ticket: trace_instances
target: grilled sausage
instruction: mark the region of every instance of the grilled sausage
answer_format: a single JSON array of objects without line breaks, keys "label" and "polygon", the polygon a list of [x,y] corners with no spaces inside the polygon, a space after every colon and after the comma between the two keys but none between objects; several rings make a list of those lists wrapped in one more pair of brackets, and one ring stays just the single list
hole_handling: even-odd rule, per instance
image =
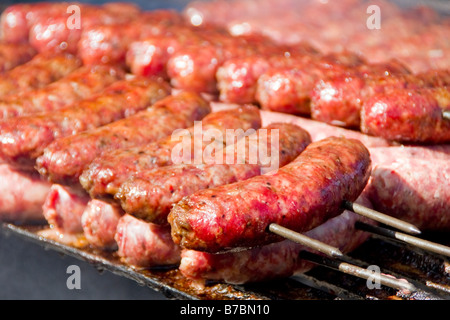
[{"label": "grilled sausage", "polygon": [[143,76],[156,75],[168,78],[167,71],[167,64],[170,58],[179,50],[184,47],[192,45],[196,45],[221,32],[214,29],[200,30],[184,25],[175,25],[167,28],[160,34],[144,37],[137,41],[131,43],[126,55],[126,62],[132,73]]},{"label": "grilled sausage", "polygon": [[430,71],[419,75],[402,74],[398,72],[392,73],[390,70],[388,75],[382,75],[372,72],[365,76],[357,72],[353,72],[322,80],[317,83],[311,94],[311,117],[316,120],[345,127],[360,128],[360,115],[362,106],[366,100],[377,94],[385,93],[387,94],[399,89],[409,89],[414,90],[424,87],[430,87],[448,85],[450,84],[450,73],[447,69],[440,71]]},{"label": "grilled sausage", "polygon": [[11,70],[13,68],[29,61],[36,55],[36,50],[28,44],[0,43],[0,73]]},{"label": "grilled sausage", "polygon": [[180,248],[173,243],[170,234],[170,228],[167,226],[161,226],[154,224],[145,222],[125,213],[120,219],[117,226],[117,231],[115,237],[118,247],[117,254],[124,263],[140,268],[148,268],[158,266],[165,266],[178,264],[180,260]]},{"label": "grilled sausage", "polygon": [[[306,272],[313,268],[314,264],[299,258],[299,252],[310,249],[289,240],[278,242],[238,252],[216,254],[186,249],[182,250],[179,268],[180,272],[189,279],[221,281],[233,284],[240,284],[278,279]],[[351,252],[367,240],[370,234],[355,229],[355,221],[372,222],[352,212],[346,210],[338,216],[303,234],[307,236],[338,248],[344,253]],[[356,202],[371,209],[371,202],[362,194]]]},{"label": "grilled sausage", "polygon": [[103,201],[95,199],[91,199],[88,203],[81,217],[81,223],[84,235],[91,246],[104,250],[117,250],[117,245],[115,238],[116,231],[119,220],[124,214],[124,212],[118,204]]},{"label": "grilled sausage", "polygon": [[293,49],[287,47],[284,51],[281,47],[279,54],[266,54],[268,53],[250,55],[246,57],[239,57],[228,60],[218,67],[216,75],[220,101],[232,103],[257,103],[255,96],[258,78],[268,70],[272,68],[284,67],[312,59],[313,53],[299,54],[297,52],[292,52]]},{"label": "grilled sausage", "polygon": [[[29,35],[29,41],[32,46],[40,52],[67,52],[73,54],[77,53],[78,46],[83,30],[92,26],[121,23],[125,24],[133,20],[133,18],[139,14],[139,10],[136,5],[129,3],[118,3],[102,5],[103,6],[84,4],[75,4],[79,9],[79,13],[69,10],[69,2],[64,9],[55,14],[51,14],[45,13],[37,16],[30,28]],[[77,17],[76,14],[79,14],[77,22]]]},{"label": "grilled sausage", "polygon": [[231,103],[257,103],[256,94],[258,78],[271,69],[284,68],[303,65],[319,60],[326,61],[332,64],[338,62],[349,66],[363,63],[357,55],[348,53],[321,55],[308,43],[302,42],[292,46],[279,46],[278,52],[265,52],[259,53],[245,57],[239,57],[227,60],[218,68],[216,76],[219,93],[219,100]]},{"label": "grilled sausage", "polygon": [[298,232],[305,232],[342,213],[342,200],[354,201],[363,190],[370,176],[371,164],[369,152],[360,141],[341,138],[331,137],[310,144],[294,161],[276,171],[224,186],[199,191],[177,203],[169,213],[168,220],[172,228],[172,236],[175,242],[185,248],[203,251],[216,252],[238,247],[249,247],[279,241],[279,237],[269,233],[266,228],[273,222]]},{"label": "grilled sausage", "polygon": [[318,80],[326,77],[331,74],[341,73],[345,71],[346,67],[336,63],[332,64],[320,62],[319,60],[311,61],[306,60],[297,62],[294,65],[276,68],[270,68],[258,78],[255,97],[262,109],[285,113],[310,115],[310,107],[311,91]]},{"label": "grilled sausage", "polygon": [[93,160],[105,153],[118,149],[145,145],[170,135],[174,130],[191,126],[195,121],[199,121],[210,112],[209,104],[197,94],[189,92],[183,92],[176,95],[168,96],[169,91],[167,87],[161,84],[151,84],[145,81],[142,87],[136,86],[134,94],[138,98],[132,107],[143,106],[152,106],[146,110],[109,124],[57,140],[50,144],[44,151],[43,155],[36,160],[37,167],[39,172],[53,181],[58,181],[62,183],[78,183],[80,176]]},{"label": "grilled sausage", "polygon": [[43,18],[44,15],[57,15],[66,12],[69,3],[60,3],[42,2],[40,3],[26,4],[22,3],[9,6],[2,12],[0,19],[0,37],[2,41],[9,43],[23,43],[28,42],[30,29],[39,17]]},{"label": "grilled sausage", "polygon": [[380,64],[370,64],[357,60],[353,59],[354,54],[343,52],[343,53],[319,57],[313,60],[307,60],[288,66],[276,68],[271,68],[261,75],[258,80],[256,92],[256,98],[264,110],[268,110],[287,113],[309,115],[311,114],[312,101],[312,96],[317,82],[330,77],[344,77],[349,78],[349,74],[356,74],[362,77],[372,74],[384,74],[385,72],[398,73],[409,72],[405,67],[396,61]]},{"label": "grilled sausage", "polygon": [[[180,14],[174,10],[154,10],[142,13],[132,21],[126,24],[119,23],[115,24],[98,25],[83,29],[80,40],[78,43],[78,53],[84,64],[89,64],[114,63],[125,64],[127,52],[131,43],[148,37],[157,36],[165,33],[167,29],[174,25],[179,25],[183,24],[184,20]],[[138,73],[134,73],[138,75],[145,75]],[[131,59],[132,53],[129,54]]]},{"label": "grilled sausage", "polygon": [[61,234],[73,234],[80,233],[83,231],[81,223],[81,217],[89,200],[89,196],[82,190],[66,186],[55,184],[53,184],[42,207],[42,212],[50,227],[56,230]]},{"label": "grilled sausage", "polygon": [[101,126],[122,119],[146,108],[152,102],[147,99],[147,90],[156,94],[151,99],[157,100],[166,94],[167,83],[158,80],[142,79],[117,81],[106,88],[100,94],[63,109],[51,113],[13,118],[0,123],[0,153],[2,158],[17,165],[34,166],[36,158],[42,155],[46,147],[55,140]]},{"label": "grilled sausage", "polygon": [[[202,189],[211,188],[247,179],[261,174],[265,171],[276,169],[280,166],[284,166],[298,156],[310,142],[309,134],[300,127],[289,124],[274,124],[260,130],[247,138],[241,138],[237,143],[215,153],[220,153],[221,157],[218,162],[212,161],[207,164],[197,165],[182,165],[168,166],[139,172],[130,179],[123,183],[115,196],[120,202],[124,211],[146,221],[161,224],[167,224],[167,216],[172,206],[184,197]],[[264,159],[264,155],[271,156],[270,160]],[[215,154],[212,160],[217,158]]]},{"label": "grilled sausage", "polygon": [[0,188],[0,221],[9,221],[17,223],[44,223],[45,219],[42,213],[42,206],[51,187],[50,183],[42,179],[36,172],[28,171],[21,171],[6,164],[0,164],[0,175],[1,179]]},{"label": "grilled sausage", "polygon": [[[222,140],[225,140],[226,130],[242,130],[244,132],[250,129],[258,129],[261,125],[260,113],[257,107],[245,105],[237,109],[214,112],[208,115],[201,121],[201,131],[200,136],[197,132],[199,126],[194,126],[182,132],[182,143],[179,136],[175,137],[171,136],[157,141],[146,146],[122,149],[117,150],[101,156],[94,160],[80,177],[80,181],[82,185],[89,193],[94,198],[112,195],[116,193],[122,182],[142,170],[173,164],[172,157],[174,153],[174,149],[185,143],[195,146],[191,150],[190,155],[183,155],[194,161],[200,152],[200,160],[204,150],[208,145],[203,142],[203,133],[211,129],[222,135],[219,140],[214,143],[223,144]],[[197,142],[200,148],[195,148]]]},{"label": "grilled sausage", "polygon": [[6,119],[19,116],[36,114],[41,113],[48,113],[59,110],[95,95],[101,92],[107,86],[119,79],[122,79],[125,75],[123,71],[114,67],[104,66],[82,66],[64,77],[51,83],[43,88],[32,90],[19,94],[7,97],[4,101],[0,102],[0,118]]},{"label": "grilled sausage", "polygon": [[376,95],[366,101],[363,106],[361,112],[361,131],[365,133],[396,141],[434,144],[450,142],[450,120],[443,118],[443,111],[447,110],[450,111],[450,94],[449,87],[438,87],[436,88],[424,88],[416,90],[399,90],[386,94]]},{"label": "grilled sausage", "polygon": [[81,66],[81,60],[74,56],[68,55],[58,55],[38,54],[29,61],[21,65],[16,67],[9,71],[0,75],[0,100],[9,95],[26,92],[28,90],[42,88],[50,83],[62,78]]},{"label": "grilled sausage", "polygon": [[277,50],[276,46],[270,43],[266,38],[261,36],[245,37],[231,37],[225,33],[225,35],[219,34],[197,44],[186,46],[174,53],[167,62],[167,72],[172,85],[176,88],[208,93],[214,94],[217,93],[216,73],[219,66],[227,60],[232,58],[245,56],[260,52],[266,52],[270,50]]}]

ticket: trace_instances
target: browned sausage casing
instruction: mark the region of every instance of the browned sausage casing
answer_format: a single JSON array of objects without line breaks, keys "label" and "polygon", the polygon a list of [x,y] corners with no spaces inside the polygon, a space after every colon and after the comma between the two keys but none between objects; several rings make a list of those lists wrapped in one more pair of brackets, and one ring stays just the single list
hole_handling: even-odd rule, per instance
[{"label": "browned sausage casing", "polygon": [[124,64],[130,44],[141,39],[151,36],[156,36],[165,33],[168,28],[174,25],[183,24],[183,20],[181,14],[174,10],[168,9],[161,9],[141,13],[134,19],[130,22],[126,24],[121,23],[96,25],[92,27],[84,28],[78,43],[78,54],[85,64],[115,63]]},{"label": "browned sausage casing", "polygon": [[443,111],[450,111],[450,87],[437,87],[435,88],[424,88],[413,90],[407,89],[399,90],[388,93],[376,95],[370,98],[363,104],[361,112],[361,131],[368,134],[381,137],[390,140],[413,143],[436,144],[450,143],[450,120],[443,118]]},{"label": "browned sausage casing", "polygon": [[58,80],[51,83],[43,88],[32,90],[19,94],[7,97],[4,101],[0,102],[0,118],[4,119],[26,115],[42,113],[48,113],[59,110],[83,100],[91,97],[99,93],[115,81],[123,78],[126,74],[120,69],[112,66],[83,66],[75,70],[66,76]]},{"label": "browned sausage casing", "polygon": [[49,113],[12,118],[7,121],[0,122],[0,155],[5,161],[22,166],[34,166],[36,158],[42,154],[47,146],[55,140],[105,125],[131,115],[148,107],[150,104],[144,91],[157,87],[155,100],[169,94],[163,90],[167,89],[167,83],[156,80],[144,79],[134,79],[130,80],[117,81],[109,86],[100,94],[59,110]]},{"label": "browned sausage casing", "polygon": [[81,174],[95,158],[106,152],[122,148],[144,145],[170,135],[176,129],[189,127],[196,121],[200,120],[211,111],[209,105],[202,97],[194,93],[184,92],[177,95],[167,96],[170,90],[162,83],[153,85],[144,81],[141,86],[136,85],[134,94],[136,99],[133,105],[149,106],[148,109],[109,124],[57,140],[50,144],[44,151],[43,155],[37,159],[37,168],[42,175],[49,177],[51,181],[62,183],[78,183]]},{"label": "browned sausage casing", "polygon": [[[140,171],[132,178],[123,183],[115,197],[120,200],[123,209],[128,213],[151,222],[161,224],[167,224],[167,216],[172,206],[184,197],[188,196],[201,189],[211,188],[247,179],[259,175],[266,170],[274,170],[285,165],[297,157],[311,141],[309,133],[296,125],[284,123],[275,123],[259,130],[247,138],[241,138],[237,143],[217,152],[224,158],[233,156],[231,161],[223,161],[223,163],[211,163],[196,165],[190,164],[186,165],[182,164]],[[241,156],[242,150],[246,151],[243,159]],[[265,159],[263,155],[267,155],[270,159]]]},{"label": "browned sausage casing", "polygon": [[33,58],[36,54],[35,49],[28,44],[0,43],[0,73],[11,70],[15,67],[27,62]]},{"label": "browned sausage casing", "polygon": [[[83,173],[80,177],[80,181],[83,187],[89,192],[92,197],[108,197],[115,194],[122,183],[136,173],[144,170],[173,164],[172,157],[173,150],[181,143],[179,139],[169,136],[144,146],[141,146],[116,150],[95,159]],[[249,129],[259,129],[261,125],[261,119],[259,110],[256,106],[246,105],[237,109],[220,111],[211,113],[204,118],[201,123],[202,132],[211,129],[222,134],[222,139],[225,140],[226,130],[237,130],[241,129],[245,132]],[[203,142],[203,135],[195,133],[197,126],[193,126],[185,130],[189,141],[186,143],[194,145],[196,140],[201,147],[199,151],[203,152],[204,148],[210,144]],[[192,159],[195,159],[197,152],[191,152]]]},{"label": "browned sausage casing", "polygon": [[39,3],[23,3],[11,5],[3,11],[0,17],[0,39],[5,42],[12,43],[23,43],[28,42],[30,29],[39,17],[61,14],[66,11],[69,4],[65,2],[60,3],[44,2]]},{"label": "browned sausage casing", "polygon": [[61,55],[38,54],[29,61],[10,70],[1,75],[0,76],[0,98],[2,99],[6,96],[21,93],[29,90],[41,88],[67,75],[81,66],[81,60],[74,56],[61,54]]},{"label": "browned sausage casing", "polygon": [[202,190],[180,201],[169,213],[168,220],[172,228],[172,236],[175,242],[183,247],[201,251],[216,252],[238,247],[249,247],[279,241],[279,237],[268,232],[268,226],[273,222],[298,232],[304,232],[310,230],[342,212],[342,204],[343,200],[354,201],[363,190],[369,178],[371,167],[370,153],[360,141],[342,138],[332,137],[311,144],[292,162],[276,171],[235,183],[211,189]]},{"label": "browned sausage casing", "polygon": [[[138,7],[134,4],[122,2],[124,3],[116,3],[106,4],[101,6],[97,5],[83,4],[77,3],[75,7],[70,8],[70,3],[62,10],[53,14],[40,13],[30,27],[29,32],[29,42],[40,52],[66,52],[76,54],[78,45],[83,31],[87,28],[98,25],[106,25],[118,23],[126,24],[133,20],[139,13]],[[77,22],[76,15],[76,8],[78,8],[79,18]]]},{"label": "browned sausage casing", "polygon": [[[309,271],[315,265],[310,262],[300,259],[299,252],[310,249],[289,240],[278,242],[238,252],[229,252],[221,254],[216,254],[186,249],[182,251],[179,269],[182,274],[191,279],[204,279],[222,281],[228,283],[239,284],[277,279]],[[360,231],[355,228],[355,222],[361,220],[367,223],[372,223],[368,219],[346,210],[340,215],[305,233],[305,235],[338,248],[344,253],[351,252],[364,242],[371,235],[366,232]],[[367,207],[372,208],[371,204],[363,192],[356,202]]]},{"label": "browned sausage casing", "polygon": [[361,124],[360,114],[363,104],[377,94],[388,94],[395,97],[395,90],[406,89],[415,90],[426,87],[438,87],[450,84],[450,71],[446,70],[436,70],[414,75],[405,73],[402,74],[401,68],[396,71],[387,63],[386,68],[388,75],[383,74],[383,68],[379,70],[375,69],[367,74],[362,74],[354,71],[349,74],[341,74],[328,79],[323,79],[316,84],[311,94],[311,117],[316,120],[340,126],[358,128]]}]

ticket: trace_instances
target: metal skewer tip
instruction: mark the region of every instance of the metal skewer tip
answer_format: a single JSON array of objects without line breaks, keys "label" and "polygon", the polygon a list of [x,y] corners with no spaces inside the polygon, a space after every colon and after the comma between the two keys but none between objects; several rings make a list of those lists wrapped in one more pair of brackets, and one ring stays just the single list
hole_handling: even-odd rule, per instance
[{"label": "metal skewer tip", "polygon": [[362,216],[364,216],[373,220],[395,228],[411,234],[420,234],[421,232],[417,227],[412,224],[385,214],[381,213],[377,211],[355,203],[348,201],[344,201],[344,208]]},{"label": "metal skewer tip", "polygon": [[377,226],[375,226],[360,222],[356,222],[355,225],[356,228],[361,230],[366,231],[393,239],[396,239],[419,248],[435,253],[449,257],[450,257],[450,247],[433,242],[415,237],[410,235],[395,231],[384,228]]},{"label": "metal skewer tip", "polygon": [[446,110],[445,112],[444,110],[442,115],[444,119],[450,120],[450,110]]},{"label": "metal skewer tip", "polygon": [[324,256],[305,251],[301,251],[299,255],[301,259],[307,260],[320,265],[351,275],[370,281],[376,281],[382,285],[383,285],[400,290],[407,290],[410,292],[414,292],[418,290],[414,285],[403,279],[398,279],[390,275],[378,273],[372,271],[346,262],[342,262],[338,260],[334,260]]},{"label": "metal skewer tip", "polygon": [[331,257],[342,257],[343,253],[339,249],[299,233],[274,223],[269,225],[269,230],[273,233],[300,244],[323,253]]}]

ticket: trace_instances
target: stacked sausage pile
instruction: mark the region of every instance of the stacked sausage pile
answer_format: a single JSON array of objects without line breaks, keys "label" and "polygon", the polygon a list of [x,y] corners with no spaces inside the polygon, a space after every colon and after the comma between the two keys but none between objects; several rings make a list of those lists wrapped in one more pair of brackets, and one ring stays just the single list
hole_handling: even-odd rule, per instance
[{"label": "stacked sausage pile", "polygon": [[[236,34],[262,33],[279,43],[286,44],[286,35],[294,35],[298,40],[314,44],[323,53],[332,54],[340,47],[355,53],[372,65],[368,68],[365,62],[353,57],[351,70],[321,65],[321,61],[306,59],[255,56],[230,60],[221,67],[217,74],[220,99],[225,102],[258,103],[264,109],[310,116],[316,120],[350,128],[357,128],[365,133],[403,142],[420,143],[446,143],[450,142],[449,123],[442,118],[442,110],[449,107],[448,92],[450,63],[448,57],[450,42],[447,35],[450,31],[448,20],[427,9],[402,11],[391,3],[383,1],[369,3],[380,7],[383,22],[379,30],[369,30],[366,21],[369,17],[366,10],[369,4],[358,0],[323,3],[319,1],[282,1],[278,9],[291,13],[287,15],[270,9],[273,5],[272,0],[249,1],[214,1],[207,4],[194,3],[186,9],[186,16],[198,24],[216,20],[213,11],[221,6],[231,15],[220,22],[233,33],[237,25],[245,25],[248,30]],[[382,59],[374,56],[382,52]],[[404,108],[405,105],[421,107]]]},{"label": "stacked sausage pile", "polygon": [[[10,6],[1,17],[0,101],[1,211],[3,220],[26,223],[45,222],[52,228],[42,234],[73,245],[112,251],[126,263],[139,269],[173,264],[188,278],[218,280],[234,283],[267,280],[309,270],[313,266],[298,258],[299,252],[308,249],[269,233],[268,225],[276,223],[338,247],[347,253],[365,241],[369,235],[355,229],[354,222],[363,218],[342,208],[343,200],[355,201],[409,221],[427,230],[450,230],[449,146],[450,122],[442,117],[442,110],[449,107],[448,87],[450,79],[448,70],[427,70],[417,74],[399,60],[371,62],[351,51],[328,52],[314,48],[307,37],[285,44],[256,32],[233,36],[227,27],[195,18],[209,6],[189,6],[184,14],[169,10],[143,12],[133,5],[117,3],[100,6],[73,4],[80,12],[82,18],[77,28],[69,27],[68,3],[41,3]],[[274,2],[264,1],[260,9],[277,14]],[[228,140],[230,131],[243,133]],[[290,1],[284,1],[279,7],[283,12]],[[229,2],[234,13],[237,3]],[[403,141],[418,145],[402,146]],[[255,2],[241,2],[251,7]],[[268,162],[264,154],[277,163]]]},{"label": "stacked sausage pile", "polygon": [[[278,1],[268,0],[216,0],[207,2],[195,1],[186,7],[185,12],[190,21],[196,25],[213,22],[226,28],[234,35],[250,34],[256,32],[266,35],[280,44],[296,44],[302,41],[307,41],[324,53],[339,51],[346,49],[360,54],[374,64],[394,58],[402,60],[415,73],[423,72],[429,69],[448,69],[450,65],[447,57],[449,53],[448,33],[449,29],[448,16],[441,15],[432,9],[423,5],[423,1],[395,1],[377,0],[373,1],[357,0],[328,1],[312,0],[282,0]],[[399,2],[405,7],[398,7]]]}]

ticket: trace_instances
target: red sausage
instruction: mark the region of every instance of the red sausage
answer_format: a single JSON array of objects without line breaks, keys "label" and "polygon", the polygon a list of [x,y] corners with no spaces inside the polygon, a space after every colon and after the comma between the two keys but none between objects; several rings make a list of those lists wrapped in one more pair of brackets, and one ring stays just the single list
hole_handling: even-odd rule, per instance
[{"label": "red sausage", "polygon": [[[297,62],[287,66],[276,68],[277,67],[270,68],[264,73],[260,77],[257,84],[256,97],[262,108],[266,110],[296,114],[310,115],[311,111],[313,95],[316,84],[330,77],[343,77],[350,78],[350,75],[355,74],[362,78],[371,74],[398,73],[404,73],[409,72],[406,67],[396,61],[382,64],[372,64],[366,63],[354,54],[345,51],[339,53],[331,54],[324,56],[319,56],[313,59]],[[341,111],[336,108],[336,112]]]},{"label": "red sausage", "polygon": [[135,91],[136,101],[133,107],[137,108],[138,105],[149,108],[135,114],[113,122],[109,124],[57,140],[50,144],[44,151],[43,155],[36,160],[37,168],[42,175],[47,176],[53,181],[58,181],[62,183],[78,183],[80,176],[93,160],[103,154],[118,149],[142,146],[163,138],[171,134],[174,130],[191,126],[195,121],[199,121],[210,112],[209,104],[197,94],[188,92],[183,92],[176,95],[168,96],[169,90],[162,84],[152,85],[148,83],[139,88],[136,84]]},{"label": "red sausage", "polygon": [[[211,188],[247,179],[261,174],[266,171],[273,170],[285,165],[296,158],[306,147],[310,142],[309,134],[300,127],[289,124],[273,124],[260,130],[246,138],[241,138],[237,143],[217,152],[221,153],[223,158],[219,163],[212,161],[207,164],[195,165],[189,165],[183,164],[146,170],[142,170],[122,184],[115,196],[120,202],[124,211],[147,221],[159,224],[167,224],[167,216],[172,206],[184,197],[188,196],[201,189]],[[268,155],[272,159],[264,159],[263,155]]]},{"label": "red sausage", "polygon": [[64,77],[51,83],[43,88],[32,90],[7,97],[4,101],[0,102],[0,118],[6,119],[7,118],[44,113],[49,113],[59,110],[100,93],[104,88],[116,80],[124,77],[123,71],[119,69],[102,66],[82,66]]},{"label": "red sausage", "polygon": [[311,144],[294,161],[276,171],[224,186],[199,191],[177,203],[170,212],[168,220],[172,228],[172,236],[175,242],[185,248],[203,251],[216,252],[236,247],[249,247],[281,240],[266,230],[271,223],[276,223],[298,232],[304,232],[314,228],[329,219],[343,213],[342,204],[343,200],[354,201],[363,190],[370,176],[371,164],[369,152],[360,141],[342,138],[331,137]]},{"label": "red sausage", "polygon": [[383,64],[381,64],[380,72],[376,69],[367,74],[362,74],[357,70],[319,81],[311,92],[311,117],[316,120],[336,125],[347,127],[359,128],[361,124],[361,109],[364,102],[377,94],[385,93],[388,94],[399,89],[407,89],[415,90],[424,87],[430,87],[441,86],[450,84],[450,71],[447,70],[431,71],[421,74],[413,75],[402,73],[400,69],[392,73],[392,68],[388,69],[387,75],[384,74]]},{"label": "red sausage", "polygon": [[[97,25],[88,28],[84,28],[78,45],[78,53],[84,64],[116,63],[125,64],[126,55],[131,43],[148,37],[157,36],[166,33],[167,29],[175,25],[181,25],[184,21],[179,13],[173,10],[154,10],[142,13],[130,22],[126,24],[109,24]],[[136,72],[134,73],[138,75],[144,75]],[[130,52],[130,60],[132,54]]]},{"label": "red sausage", "polygon": [[[144,109],[150,105],[153,99],[157,100],[168,93],[163,91],[168,85],[158,80],[142,79],[117,81],[108,87],[100,94],[63,109],[49,113],[13,118],[0,124],[0,141],[2,158],[17,165],[34,166],[35,159],[43,154],[45,148],[55,140],[101,126],[124,118]],[[146,95],[147,90],[156,94],[149,99]]]},{"label": "red sausage", "polygon": [[365,133],[395,141],[433,144],[446,143],[450,142],[450,120],[444,118],[443,113],[445,110],[450,111],[450,94],[449,87],[439,87],[435,88],[424,88],[416,90],[399,90],[386,94],[376,95],[366,101],[362,107],[361,114],[361,131]]},{"label": "red sausage", "polygon": [[11,70],[13,68],[29,61],[36,55],[36,50],[28,44],[24,44],[18,43],[20,44],[10,43],[0,43],[0,73]]},{"label": "red sausage", "polygon": [[159,34],[148,36],[142,36],[140,40],[131,43],[126,55],[126,61],[127,65],[133,74],[144,76],[156,75],[166,77],[167,79],[167,64],[169,60],[178,50],[191,45],[196,45],[219,33],[223,33],[223,31],[212,29],[195,29],[189,26],[181,25],[174,25],[166,28]]},{"label": "red sausage", "polygon": [[[80,177],[80,181],[84,188],[90,193],[92,197],[99,197],[113,195],[116,193],[122,182],[131,177],[137,172],[161,166],[164,166],[173,164],[172,157],[173,152],[181,143],[179,137],[172,137],[172,135],[165,138],[149,144],[145,146],[121,149],[103,155],[93,161]],[[206,132],[211,129],[223,136],[214,144],[222,144],[221,140],[225,140],[226,130],[237,130],[241,129],[244,132],[250,129],[258,129],[261,125],[261,120],[259,110],[254,106],[243,106],[234,110],[227,110],[219,112],[214,112],[206,116],[201,123],[201,127],[202,131]],[[188,134],[182,138],[183,143],[187,140],[187,144],[195,147],[197,141],[200,150],[194,149],[189,156],[189,160],[195,160],[199,152],[203,155],[203,150],[209,145],[203,142],[203,134],[196,134],[197,125],[182,131]]]},{"label": "red sausage", "polygon": [[15,4],[8,7],[2,12],[0,19],[0,37],[2,41],[10,43],[23,43],[28,42],[30,29],[39,17],[43,18],[45,16],[57,15],[66,12],[69,3],[62,3],[40,2],[42,3],[24,4]]},{"label": "red sausage", "polygon": [[3,100],[7,96],[22,93],[29,90],[42,88],[51,83],[66,76],[82,65],[81,60],[74,56],[70,55],[60,55],[38,54],[31,59],[31,60],[8,71],[0,75],[0,96]]},{"label": "red sausage", "polygon": [[[234,284],[240,284],[273,280],[306,272],[313,268],[315,264],[299,259],[299,253],[304,250],[311,250],[287,239],[283,241],[238,252],[216,254],[186,249],[182,250],[179,269],[183,275],[191,279],[200,280],[198,279],[221,281]],[[306,236],[313,238],[340,249],[344,253],[350,252],[366,241],[371,234],[356,230],[354,225],[356,221],[370,222],[354,213],[346,210],[340,215],[305,233]],[[356,202],[367,207],[372,207],[366,196],[361,195]]]},{"label": "red sausage", "polygon": [[139,12],[138,8],[134,4],[122,3],[110,4],[101,6],[85,4],[76,4],[71,8],[69,2],[64,9],[55,14],[48,14],[38,15],[31,26],[29,33],[29,40],[31,45],[40,52],[66,52],[76,54],[83,29],[98,25],[103,25],[120,23],[125,24],[131,21]]},{"label": "red sausage", "polygon": [[274,54],[260,53],[243,57],[239,57],[225,61],[218,69],[216,75],[220,101],[232,103],[257,103],[255,96],[258,78],[268,70],[272,68],[284,67],[312,59],[312,53],[298,55],[297,52],[290,52],[294,49],[288,48],[280,48],[280,54]]},{"label": "red sausage", "polygon": [[175,88],[191,90],[213,94],[217,93],[216,73],[219,66],[229,59],[251,55],[260,52],[268,52],[271,50],[278,50],[276,46],[269,42],[267,38],[261,36],[245,37],[232,37],[226,34],[224,35],[220,34],[209,38],[200,43],[184,47],[171,56],[167,63],[167,72],[172,84]]},{"label": "red sausage", "polygon": [[314,59],[309,61],[300,61],[289,66],[270,68],[258,78],[255,96],[262,109],[285,113],[309,115],[310,111],[311,92],[316,82],[320,79],[325,78],[332,74],[338,74],[346,71],[349,68],[339,63],[331,63],[327,60]]}]

